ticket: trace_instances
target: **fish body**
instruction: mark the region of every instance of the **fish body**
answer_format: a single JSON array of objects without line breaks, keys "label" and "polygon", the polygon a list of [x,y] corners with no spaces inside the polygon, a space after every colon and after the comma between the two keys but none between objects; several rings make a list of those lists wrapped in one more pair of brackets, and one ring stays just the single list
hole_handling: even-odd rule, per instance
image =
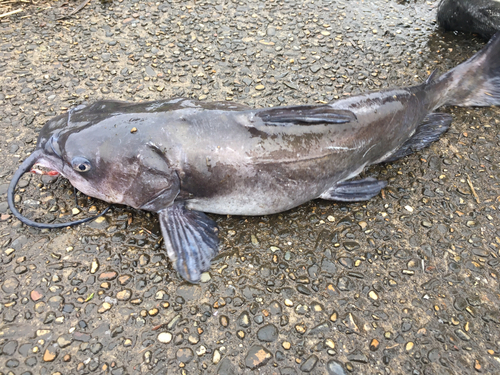
[{"label": "fish body", "polygon": [[495,36],[483,50],[467,61],[439,77],[434,74],[425,82],[418,86],[374,92],[318,106],[295,106],[255,109],[243,105],[224,102],[207,103],[181,98],[141,103],[102,101],[86,106],[77,107],[49,121],[40,132],[36,151],[23,164],[12,180],[9,195],[12,210],[14,187],[21,174],[35,163],[60,173],[83,193],[108,202],[121,204],[158,213],[168,254],[181,276],[192,282],[198,282],[201,272],[209,268],[211,259],[217,252],[218,241],[216,223],[203,213],[246,215],[264,215],[284,211],[316,198],[343,201],[357,201],[369,199],[379,193],[387,183],[370,178],[351,180],[370,165],[395,160],[427,146],[447,130],[451,122],[451,115],[431,112],[443,105],[500,105],[500,34]]},{"label": "fish body", "polygon": [[[296,106],[271,109],[252,109],[243,105],[224,103],[207,103],[182,98],[142,103],[131,103],[115,101],[100,101],[88,106],[77,108],[50,121],[41,131],[38,144],[48,151],[37,163],[58,171],[71,181],[77,181],[77,188],[86,194],[108,202],[128,205],[138,209],[158,211],[174,199],[184,201],[188,209],[219,214],[246,215],[262,215],[281,212],[317,198],[334,185],[358,175],[364,167],[381,161],[389,156],[406,141],[436,104],[434,100],[427,102],[429,83],[414,87],[376,92],[338,101],[324,106]],[[297,117],[299,110],[311,117],[311,108],[323,115],[327,111],[342,115],[338,124],[324,123],[321,116],[317,123],[279,123],[266,116],[282,116],[291,112]],[[78,156],[92,155],[93,170],[83,174],[74,170],[71,163],[61,164],[59,156],[48,156],[58,149],[63,160],[71,160]]]}]

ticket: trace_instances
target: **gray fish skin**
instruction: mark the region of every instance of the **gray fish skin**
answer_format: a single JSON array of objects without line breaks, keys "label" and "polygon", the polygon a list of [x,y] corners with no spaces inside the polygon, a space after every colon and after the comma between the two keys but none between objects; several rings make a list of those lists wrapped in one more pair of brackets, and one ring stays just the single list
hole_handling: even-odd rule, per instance
[{"label": "gray fish skin", "polygon": [[432,76],[421,85],[360,95],[321,106],[298,106],[258,109],[226,102],[206,103],[183,98],[143,103],[129,103],[113,101],[100,101],[88,106],[78,107],[49,121],[40,132],[37,149],[39,164],[59,172],[84,194],[109,202],[128,205],[135,208],[158,212],[168,254],[181,276],[192,282],[199,281],[201,273],[209,268],[211,259],[217,252],[217,226],[203,212],[238,215],[264,215],[284,211],[316,198],[356,201],[370,198],[378,193],[386,183],[372,179],[349,181],[369,165],[394,160],[426,146],[438,138],[450,126],[450,115],[429,113],[443,105],[500,105],[500,34],[496,34],[484,49],[467,61],[439,77]]}]

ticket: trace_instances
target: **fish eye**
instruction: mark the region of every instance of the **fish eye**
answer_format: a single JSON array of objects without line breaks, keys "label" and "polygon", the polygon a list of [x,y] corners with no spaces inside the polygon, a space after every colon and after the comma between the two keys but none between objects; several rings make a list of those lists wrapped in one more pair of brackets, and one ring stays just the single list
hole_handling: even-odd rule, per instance
[{"label": "fish eye", "polygon": [[73,169],[80,173],[89,171],[91,168],[91,163],[86,159],[82,157],[74,157],[71,163],[73,168]]}]

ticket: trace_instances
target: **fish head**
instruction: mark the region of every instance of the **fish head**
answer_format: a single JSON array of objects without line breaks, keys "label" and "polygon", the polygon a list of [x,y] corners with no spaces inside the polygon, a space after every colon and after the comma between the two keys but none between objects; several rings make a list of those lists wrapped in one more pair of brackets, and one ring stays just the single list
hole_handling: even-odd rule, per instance
[{"label": "fish head", "polygon": [[[118,114],[94,117],[80,113],[68,113],[50,120],[42,129],[38,139],[36,152],[39,154],[32,172],[55,175],[60,174],[69,180],[72,185],[86,195],[111,203],[127,205],[139,209],[158,211],[171,204],[180,191],[179,175],[170,166],[167,158],[159,147],[142,135],[130,130],[128,115]],[[39,167],[47,168],[50,172],[40,172]]]}]

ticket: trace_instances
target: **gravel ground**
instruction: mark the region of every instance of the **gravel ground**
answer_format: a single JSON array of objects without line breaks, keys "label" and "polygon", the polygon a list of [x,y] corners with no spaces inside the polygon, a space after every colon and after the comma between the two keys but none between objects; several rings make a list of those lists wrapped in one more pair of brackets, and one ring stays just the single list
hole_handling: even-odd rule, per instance
[{"label": "gravel ground", "polygon": [[[474,36],[440,32],[434,21],[437,1],[296,1],[171,1],[159,3],[126,0],[110,2],[93,1],[72,17],[56,20],[79,5],[58,1],[26,6],[24,12],[0,19],[0,121],[1,125],[0,204],[0,374],[201,374],[463,374],[500,372],[499,217],[499,108],[446,108],[455,117],[452,129],[430,148],[399,161],[369,169],[365,174],[390,181],[383,193],[368,202],[349,204],[315,201],[281,214],[263,217],[215,217],[220,228],[221,252],[199,286],[185,283],[175,273],[164,252],[156,216],[118,206],[99,221],[65,230],[39,230],[25,226],[9,215],[6,193],[9,180],[21,161],[34,149],[38,131],[48,119],[74,105],[106,98],[138,101],[182,96],[208,100],[228,100],[259,106],[323,103],[346,96],[388,87],[413,85],[424,80],[433,69],[447,70],[469,57],[485,43]],[[59,218],[80,218],[105,205],[77,193],[78,210],[71,185],[63,179],[24,175],[16,199],[27,216],[49,222]]]}]

